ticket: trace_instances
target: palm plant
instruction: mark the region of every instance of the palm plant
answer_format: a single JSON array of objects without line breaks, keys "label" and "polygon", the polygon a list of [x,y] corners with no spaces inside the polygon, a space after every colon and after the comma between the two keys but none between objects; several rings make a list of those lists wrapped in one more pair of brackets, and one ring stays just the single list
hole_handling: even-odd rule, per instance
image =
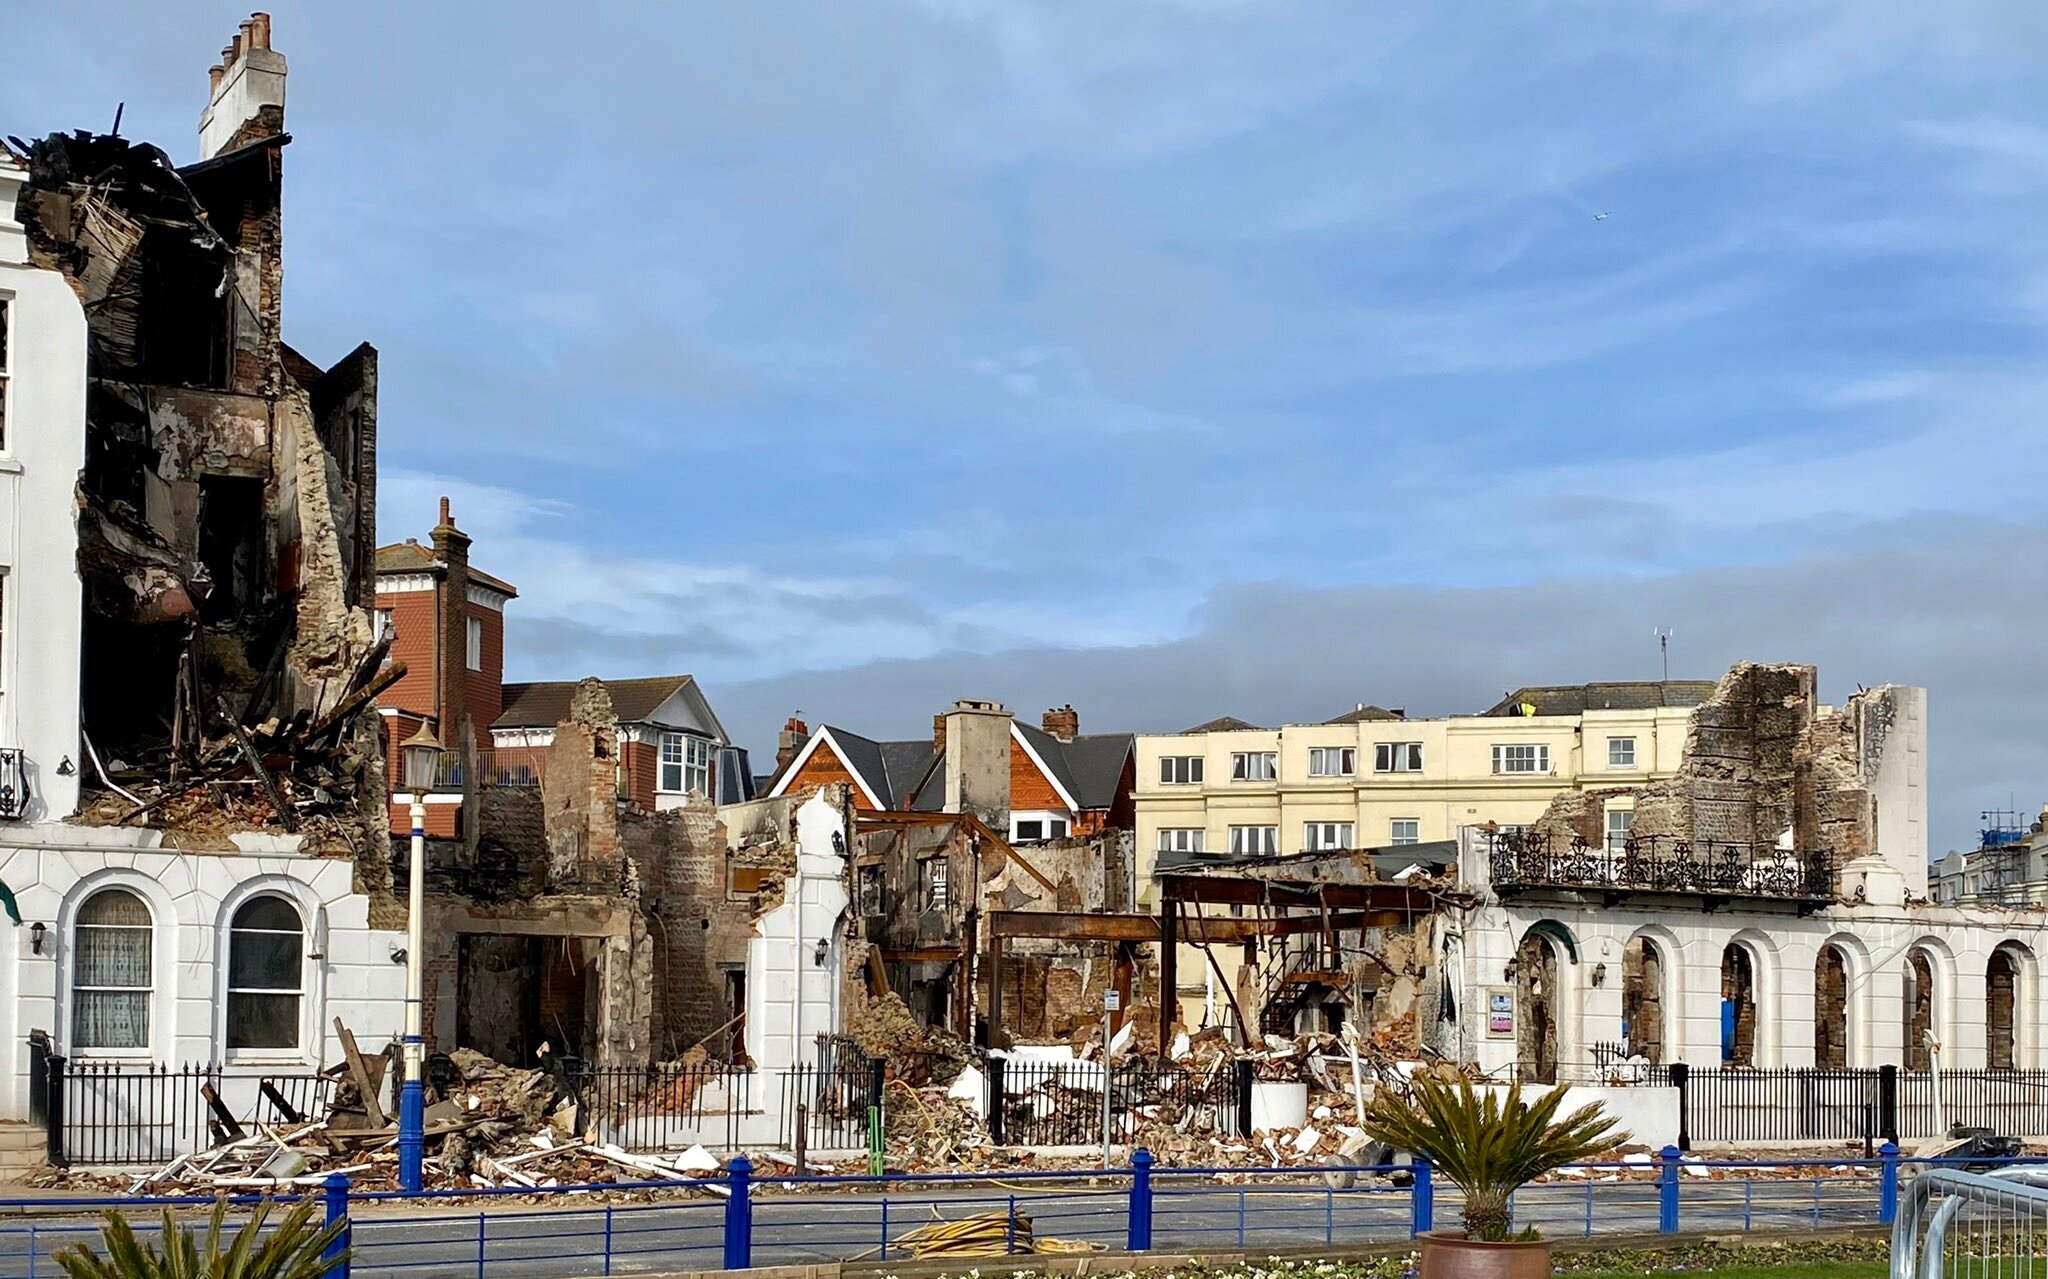
[{"label": "palm plant", "polygon": [[300,1201],[266,1236],[264,1225],[272,1205],[267,1201],[257,1204],[250,1217],[225,1244],[222,1237],[227,1201],[217,1201],[203,1233],[179,1226],[168,1209],[164,1213],[161,1236],[162,1250],[141,1241],[121,1213],[109,1211],[101,1231],[107,1255],[103,1260],[85,1243],[59,1252],[56,1257],[69,1279],[320,1279],[345,1263],[346,1248],[331,1256],[326,1253],[348,1227],[345,1219],[317,1226],[312,1218],[319,1201],[309,1197]]},{"label": "palm plant", "polygon": [[1421,1156],[1461,1189],[1464,1197],[1463,1220],[1469,1238],[1491,1242],[1508,1241],[1511,1229],[1509,1197],[1515,1189],[1542,1174],[1606,1150],[1629,1139],[1596,1101],[1556,1121],[1566,1090],[1562,1085],[1525,1104],[1517,1081],[1502,1098],[1494,1089],[1476,1089],[1468,1078],[1452,1083],[1421,1075],[1412,1080],[1407,1097],[1385,1086],[1377,1092],[1364,1113],[1363,1126],[1371,1137]]}]

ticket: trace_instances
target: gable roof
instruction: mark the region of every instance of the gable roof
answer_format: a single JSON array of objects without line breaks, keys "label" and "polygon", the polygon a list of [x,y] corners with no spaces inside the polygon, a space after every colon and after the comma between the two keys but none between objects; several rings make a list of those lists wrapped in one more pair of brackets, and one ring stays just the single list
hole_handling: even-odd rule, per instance
[{"label": "gable roof", "polygon": [[1233,716],[1226,715],[1181,731],[1183,736],[1211,732],[1258,730],[1258,726]]},{"label": "gable roof", "polygon": [[1525,703],[1535,706],[1538,716],[1575,716],[1590,710],[1616,709],[1693,708],[1709,699],[1718,685],[1712,680],[1680,680],[1674,681],[1600,682],[1562,686],[1528,686],[1510,693],[1483,714],[1488,716],[1511,717],[1520,715],[1519,707]]},{"label": "gable roof", "polygon": [[[412,573],[440,573],[445,569],[431,547],[414,540],[377,548],[375,569],[378,574]],[[473,582],[515,598],[519,592],[512,585],[471,565],[468,571]]]},{"label": "gable roof", "polygon": [[931,767],[935,759],[933,743],[928,740],[898,741],[877,741],[835,726],[821,724],[791,767],[778,779],[771,793],[781,795],[821,745],[829,748],[877,807],[888,810],[901,809],[909,796],[930,790],[926,776],[942,771]]},{"label": "gable roof", "polygon": [[[491,727],[498,728],[553,727],[568,718],[571,701],[579,681],[551,681],[503,685],[504,709]],[[645,722],[676,693],[695,686],[691,675],[601,681],[612,698],[614,711],[620,723]]]},{"label": "gable roof", "polygon": [[1405,712],[1390,710],[1373,705],[1359,705],[1355,709],[1323,721],[1327,725],[1336,725],[1365,722],[1397,721],[1405,719]]},{"label": "gable roof", "polygon": [[1067,742],[1023,723],[1015,723],[1017,733],[1045,765],[1055,784],[1075,801],[1077,809],[1109,809],[1118,799],[1125,765],[1136,748],[1133,734],[1107,734],[1079,735]]}]

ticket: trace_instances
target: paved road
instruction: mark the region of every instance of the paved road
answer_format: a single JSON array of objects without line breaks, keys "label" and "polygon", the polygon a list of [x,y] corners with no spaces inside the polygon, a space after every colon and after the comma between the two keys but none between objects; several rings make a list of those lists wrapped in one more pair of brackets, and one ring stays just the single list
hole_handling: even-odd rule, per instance
[{"label": "paved road", "polygon": [[[714,1268],[720,1264],[724,1207],[721,1199],[693,1198],[648,1205],[527,1207],[461,1211],[374,1207],[355,1226],[356,1276],[473,1275],[526,1279]],[[1050,1190],[1045,1182],[881,1195],[869,1192],[762,1193],[755,1198],[753,1260],[759,1265],[874,1257],[884,1236],[894,1241],[921,1224],[1016,1206],[1039,1235],[1123,1247],[1126,1195],[1122,1188]],[[1238,1187],[1161,1174],[1157,1179],[1153,1245],[1160,1250],[1196,1252],[1404,1240],[1410,1235],[1410,1198],[1406,1190],[1370,1185],[1342,1191],[1307,1184]],[[1825,1178],[1814,1181],[1687,1181],[1681,1188],[1681,1226],[1688,1230],[1764,1231],[1877,1220],[1876,1185],[1867,1179]],[[1530,1186],[1515,1198],[1517,1218],[1552,1238],[1604,1233],[1648,1233],[1657,1229],[1657,1187],[1646,1181]],[[0,1226],[0,1279],[39,1279],[59,1273],[48,1257],[65,1242],[96,1237],[92,1221],[76,1220]],[[1454,1225],[1456,1194],[1442,1187],[1436,1201],[1438,1223]]]}]

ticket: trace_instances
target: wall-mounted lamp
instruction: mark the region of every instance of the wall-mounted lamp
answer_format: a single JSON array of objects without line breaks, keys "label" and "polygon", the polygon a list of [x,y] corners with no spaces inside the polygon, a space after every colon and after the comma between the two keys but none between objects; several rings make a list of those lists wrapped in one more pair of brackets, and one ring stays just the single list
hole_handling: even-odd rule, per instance
[{"label": "wall-mounted lamp", "polygon": [[31,947],[32,954],[37,955],[43,954],[43,944],[47,930],[45,923],[38,921],[30,925]]},{"label": "wall-mounted lamp", "polygon": [[1517,961],[1511,959],[1503,966],[1503,982],[1513,983],[1519,975],[1519,966]]},{"label": "wall-mounted lamp", "polygon": [[846,852],[845,838],[842,831],[836,830],[832,832],[832,846],[835,854],[844,856]]},{"label": "wall-mounted lamp", "polygon": [[76,771],[75,765],[68,756],[62,758],[56,770],[57,775],[67,777],[74,775]]},{"label": "wall-mounted lamp", "polygon": [[817,941],[814,948],[814,965],[822,967],[825,963],[829,948],[828,940],[821,936]]},{"label": "wall-mounted lamp", "polygon": [[1604,986],[1606,974],[1606,964],[1602,962],[1594,965],[1591,974],[1591,983],[1595,988]]},{"label": "wall-mounted lamp", "polygon": [[403,965],[407,962],[408,952],[405,947],[393,947],[390,953],[390,960],[395,965]]}]

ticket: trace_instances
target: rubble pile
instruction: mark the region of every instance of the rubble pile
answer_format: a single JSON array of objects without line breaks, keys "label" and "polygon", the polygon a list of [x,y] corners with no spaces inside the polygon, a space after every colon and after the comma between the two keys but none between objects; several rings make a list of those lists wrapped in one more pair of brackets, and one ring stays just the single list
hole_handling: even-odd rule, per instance
[{"label": "rubble pile", "polygon": [[361,779],[378,771],[375,742],[353,731],[375,697],[406,674],[404,662],[386,662],[391,641],[388,636],[357,662],[343,690],[323,714],[303,709],[287,717],[265,714],[267,699],[259,693],[237,711],[224,696],[201,689],[197,662],[181,662],[169,736],[128,756],[103,759],[94,751],[77,822],[89,825],[142,824],[199,836],[278,827],[289,833],[320,833],[355,818]]}]

